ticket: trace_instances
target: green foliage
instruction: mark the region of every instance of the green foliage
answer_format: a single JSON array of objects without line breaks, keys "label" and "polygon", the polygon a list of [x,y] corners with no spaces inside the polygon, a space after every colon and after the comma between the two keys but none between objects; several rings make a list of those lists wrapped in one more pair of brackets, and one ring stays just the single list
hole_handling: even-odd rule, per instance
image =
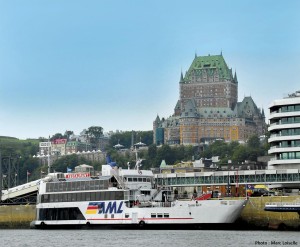
[{"label": "green foliage", "polygon": [[61,133],[57,133],[51,137],[50,140],[52,141],[56,139],[63,139],[64,137]]},{"label": "green foliage", "polygon": [[[148,150],[139,149],[139,157],[143,159],[143,169],[155,168],[160,166],[163,159],[168,165],[173,165],[179,162],[192,160],[193,156],[195,159],[204,158],[210,158],[213,156],[219,156],[222,164],[228,164],[228,160],[232,160],[233,163],[238,162],[243,162],[246,160],[256,161],[258,156],[267,154],[269,147],[267,141],[261,143],[257,136],[251,136],[246,144],[239,144],[237,141],[228,143],[220,140],[213,142],[209,146],[205,145],[200,153],[200,147],[186,146],[180,145],[176,146],[162,145],[160,148],[153,144],[153,131],[133,131],[135,143],[140,141],[144,143],[148,146]],[[21,140],[11,137],[2,137],[0,139],[0,149],[2,157],[11,155],[19,157],[19,172],[18,176],[20,184],[26,182],[26,174],[28,170],[31,173],[30,180],[38,179],[41,175],[41,171],[47,172],[47,165],[41,166],[38,159],[31,158],[39,151],[39,142],[49,140],[44,138]],[[127,168],[127,162],[131,162],[131,168],[133,168],[135,161],[135,155],[131,152],[118,152],[113,146],[119,143],[126,148],[131,148],[132,131],[127,131],[112,135],[106,150],[111,157],[113,161],[116,161],[119,167]],[[72,169],[81,164],[86,164],[94,166],[96,170],[101,170],[101,164],[98,162],[92,162],[74,154],[61,157],[52,164],[52,169],[65,173],[68,167]],[[91,138],[98,138],[103,131],[101,127],[91,126],[88,131]],[[74,132],[70,131],[66,131],[64,135],[58,133],[52,136],[52,138],[67,138]]]},{"label": "green foliage", "polygon": [[27,170],[30,174],[30,180],[34,180],[40,178],[41,172],[41,170],[37,168],[39,168],[39,160],[31,157],[21,157],[19,164],[19,182],[20,184],[25,183],[26,183],[27,179]]},{"label": "green foliage", "polygon": [[261,143],[258,136],[251,136],[246,144],[240,144],[236,141],[228,143],[219,140],[214,142],[210,145],[204,147],[204,150],[201,155],[202,158],[210,158],[213,156],[219,156],[221,163],[227,163],[229,159],[235,162],[244,162],[245,160],[256,161],[258,156],[261,156],[266,154],[269,147],[267,143]]},{"label": "green foliage", "polygon": [[74,132],[69,130],[66,130],[64,134],[64,135],[68,141],[69,139],[70,141],[70,136],[74,134]]},{"label": "green foliage", "polygon": [[89,127],[87,131],[86,132],[86,133],[89,137],[90,138],[97,140],[103,135],[103,128],[99,126],[92,126],[90,127]]},{"label": "green foliage", "polygon": [[247,146],[252,149],[256,149],[260,147],[260,141],[258,136],[254,135],[250,137],[247,142]]},{"label": "green foliage", "polygon": [[66,155],[61,157],[55,161],[54,161],[52,165],[52,169],[59,172],[65,172],[67,171],[67,167],[72,169],[73,171],[75,167],[82,164],[86,164],[91,165],[92,162],[88,160],[83,157],[79,156],[75,154],[71,154],[73,155]]},{"label": "green foliage", "polygon": [[248,157],[248,155],[247,148],[243,145],[239,145],[234,151],[232,156],[231,159],[235,162],[241,162],[245,161]]},{"label": "green foliage", "polygon": [[34,139],[20,140],[16,138],[8,137],[0,137],[0,149],[2,156],[14,155],[23,156],[33,155],[36,154],[37,150],[38,150],[39,140]]},{"label": "green foliage", "polygon": [[132,134],[133,136],[134,141],[133,145],[134,144],[141,141],[141,142],[147,144],[145,145],[149,146],[153,144],[153,131],[133,131],[135,132],[129,131],[124,131],[126,132],[121,132],[113,134],[110,139],[109,142],[109,147],[111,148],[118,143],[124,146],[124,148],[130,148],[132,144]]},{"label": "green foliage", "polygon": [[110,138],[109,143],[109,148],[113,148],[113,146],[119,143],[120,144],[124,146],[124,148],[130,148],[131,146],[131,140],[132,132],[130,131],[125,131],[127,132],[117,133],[113,134]]}]

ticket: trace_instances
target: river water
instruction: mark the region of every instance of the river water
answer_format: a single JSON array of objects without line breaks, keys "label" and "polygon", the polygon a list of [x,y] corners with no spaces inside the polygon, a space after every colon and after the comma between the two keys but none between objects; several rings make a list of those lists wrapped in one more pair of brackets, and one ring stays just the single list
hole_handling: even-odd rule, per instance
[{"label": "river water", "polygon": [[7,247],[13,246],[24,247],[42,247],[63,246],[82,247],[89,246],[114,247],[118,246],[135,247],[158,247],[162,246],[167,247],[175,247],[202,246],[206,247],[231,246],[300,246],[300,232],[294,231],[224,231],[202,230],[161,230],[157,231],[153,230],[37,230],[29,229],[27,230],[0,230],[0,247]]}]

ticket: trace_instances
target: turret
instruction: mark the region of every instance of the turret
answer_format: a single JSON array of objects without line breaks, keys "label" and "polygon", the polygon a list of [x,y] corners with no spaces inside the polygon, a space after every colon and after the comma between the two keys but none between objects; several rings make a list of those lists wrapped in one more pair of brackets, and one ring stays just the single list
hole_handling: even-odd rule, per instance
[{"label": "turret", "polygon": [[184,79],[182,71],[181,70],[180,83],[184,83]]}]

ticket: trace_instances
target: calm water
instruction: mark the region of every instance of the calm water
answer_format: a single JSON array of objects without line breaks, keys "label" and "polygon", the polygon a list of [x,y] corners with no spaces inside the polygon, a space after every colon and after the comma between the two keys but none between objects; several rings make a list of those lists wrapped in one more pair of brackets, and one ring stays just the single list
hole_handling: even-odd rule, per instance
[{"label": "calm water", "polygon": [[[207,247],[212,246],[276,246],[300,246],[300,232],[263,231],[203,231],[199,230],[191,231],[178,230],[154,231],[143,230],[139,231],[135,230],[0,230],[0,247],[7,247],[14,246],[35,247],[70,246],[74,247],[78,246],[82,247],[87,246],[106,246],[113,247],[117,246],[136,247],[153,246],[158,247],[162,246],[166,247],[170,246],[175,247],[199,246],[203,246]],[[271,241],[276,241],[281,244],[275,244]],[[289,245],[285,242],[289,241]]]}]

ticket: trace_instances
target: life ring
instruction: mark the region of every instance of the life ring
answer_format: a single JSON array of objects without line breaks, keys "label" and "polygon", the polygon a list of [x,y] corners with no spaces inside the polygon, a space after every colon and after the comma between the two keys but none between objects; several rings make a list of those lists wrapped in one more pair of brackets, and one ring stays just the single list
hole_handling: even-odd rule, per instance
[{"label": "life ring", "polygon": [[142,172],[140,169],[138,172],[141,176]]}]

